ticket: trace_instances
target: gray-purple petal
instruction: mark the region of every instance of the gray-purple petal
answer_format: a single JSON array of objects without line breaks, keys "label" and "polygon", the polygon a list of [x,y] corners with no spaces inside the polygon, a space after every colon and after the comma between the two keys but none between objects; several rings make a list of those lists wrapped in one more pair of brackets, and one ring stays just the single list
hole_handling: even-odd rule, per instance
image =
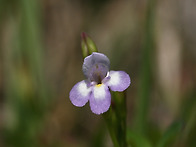
[{"label": "gray-purple petal", "polygon": [[91,94],[89,102],[90,102],[90,106],[93,113],[97,114],[101,114],[107,111],[109,108],[111,104],[111,95],[108,87],[106,86],[108,85],[100,84],[95,86],[94,86],[92,90],[92,94]]},{"label": "gray-purple petal", "polygon": [[119,92],[123,91],[129,87],[131,83],[130,77],[129,76],[126,72],[122,71],[110,71],[109,74],[110,78],[107,82],[106,84],[107,84],[112,91],[119,91]]},{"label": "gray-purple petal", "polygon": [[91,89],[91,87],[87,87],[87,85],[84,79],[83,81],[81,81],[74,85],[74,86],[71,90],[69,96],[71,101],[73,105],[80,107],[84,106],[88,101],[90,97]]},{"label": "gray-purple petal", "polygon": [[92,81],[96,81],[98,83],[106,76],[109,70],[110,63],[109,59],[103,54],[94,52],[91,55],[87,56],[84,60],[83,66],[82,69],[83,67],[83,72],[86,77],[87,78],[91,80]]}]

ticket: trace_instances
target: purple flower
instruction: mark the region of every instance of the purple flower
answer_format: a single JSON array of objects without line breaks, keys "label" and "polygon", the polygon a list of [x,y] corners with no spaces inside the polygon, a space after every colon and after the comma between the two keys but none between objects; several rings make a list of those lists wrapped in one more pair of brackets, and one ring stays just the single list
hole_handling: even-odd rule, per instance
[{"label": "purple flower", "polygon": [[83,67],[83,72],[86,78],[86,80],[81,81],[76,84],[72,89],[69,96],[72,103],[76,106],[80,107],[84,106],[89,100],[91,111],[96,114],[100,114],[106,112],[109,108],[111,104],[111,97],[110,90],[115,91],[123,91],[128,88],[131,82],[130,79],[129,75],[123,71],[109,71],[110,62],[108,58],[103,54],[95,52],[92,53],[92,54],[88,56],[84,59]]}]

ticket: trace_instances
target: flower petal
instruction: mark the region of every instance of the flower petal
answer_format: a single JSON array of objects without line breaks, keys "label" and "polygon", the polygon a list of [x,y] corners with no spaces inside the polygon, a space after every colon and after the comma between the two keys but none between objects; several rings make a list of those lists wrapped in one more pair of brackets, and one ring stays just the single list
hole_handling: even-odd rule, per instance
[{"label": "flower petal", "polygon": [[83,79],[83,81],[79,82],[76,84],[74,86],[71,90],[69,96],[71,101],[73,105],[80,107],[84,106],[88,101],[90,97],[91,88],[88,88],[86,83]]},{"label": "flower petal", "polygon": [[100,114],[106,112],[109,108],[111,104],[111,95],[109,89],[106,85],[102,84],[101,84],[94,86],[92,92],[89,102],[90,102],[90,106],[93,113],[98,114]]},{"label": "flower petal", "polygon": [[128,88],[131,82],[129,75],[126,72],[122,71],[110,71],[109,75],[110,77],[110,78],[107,83],[107,84],[112,91],[123,91]]},{"label": "flower petal", "polygon": [[93,81],[97,81],[97,77],[100,76],[100,78],[104,78],[109,70],[110,62],[108,58],[103,54],[95,52],[94,51],[91,55],[87,56],[84,60],[83,66],[82,69],[83,67],[83,72],[86,77]]}]

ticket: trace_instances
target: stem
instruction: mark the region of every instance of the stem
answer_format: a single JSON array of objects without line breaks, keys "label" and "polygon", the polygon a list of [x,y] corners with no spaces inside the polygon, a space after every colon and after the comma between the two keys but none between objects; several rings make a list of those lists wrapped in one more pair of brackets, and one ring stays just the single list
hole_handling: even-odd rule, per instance
[{"label": "stem", "polygon": [[112,97],[114,101],[113,100],[112,106],[108,112],[104,114],[103,115],[103,116],[105,120],[110,133],[111,138],[115,147],[127,147],[126,134],[126,100],[125,93],[123,92],[112,92]]},{"label": "stem", "polygon": [[105,121],[109,131],[112,141],[114,145],[114,147],[120,147],[119,144],[117,137],[116,130],[116,119],[114,113],[114,111],[113,113],[111,108],[110,107],[109,111],[103,114],[103,117]]}]

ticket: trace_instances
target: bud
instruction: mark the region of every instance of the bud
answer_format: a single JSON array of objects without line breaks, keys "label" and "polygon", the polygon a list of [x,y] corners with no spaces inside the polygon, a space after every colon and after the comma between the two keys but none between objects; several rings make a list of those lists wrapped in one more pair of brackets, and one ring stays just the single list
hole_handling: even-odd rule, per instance
[{"label": "bud", "polygon": [[81,37],[81,45],[83,56],[84,58],[89,55],[93,53],[93,52],[97,52],[97,48],[95,44],[91,38],[84,32],[82,32]]}]

